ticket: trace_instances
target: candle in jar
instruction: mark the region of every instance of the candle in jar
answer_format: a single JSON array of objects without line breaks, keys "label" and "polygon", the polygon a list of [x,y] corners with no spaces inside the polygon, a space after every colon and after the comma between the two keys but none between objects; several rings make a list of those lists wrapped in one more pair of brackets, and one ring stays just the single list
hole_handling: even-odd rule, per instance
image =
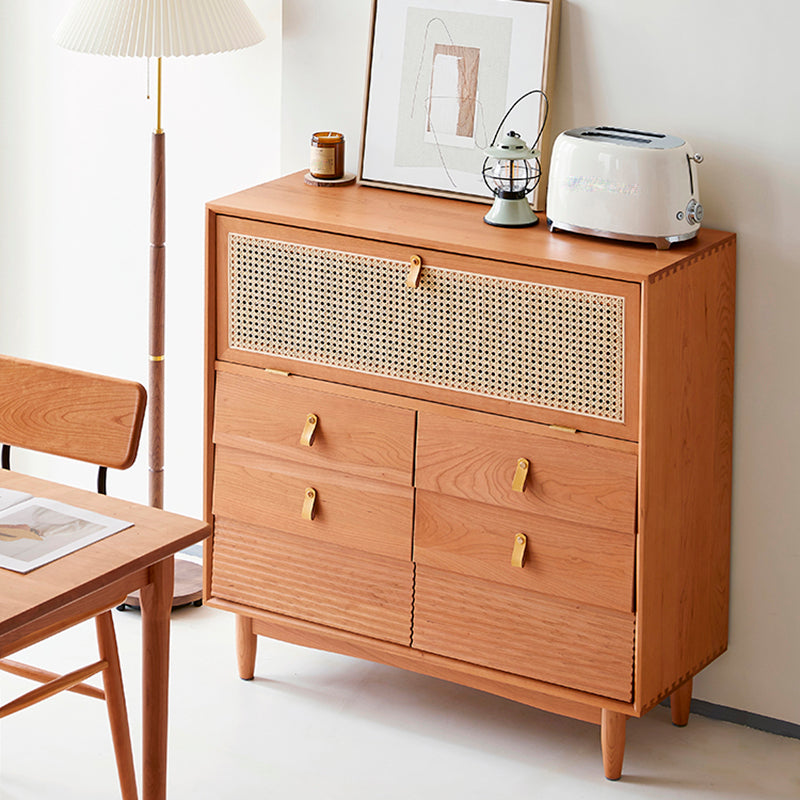
[{"label": "candle in jar", "polygon": [[338,179],[344,176],[344,135],[336,132],[317,132],[312,135],[311,141],[310,173],[314,178],[323,179]]}]

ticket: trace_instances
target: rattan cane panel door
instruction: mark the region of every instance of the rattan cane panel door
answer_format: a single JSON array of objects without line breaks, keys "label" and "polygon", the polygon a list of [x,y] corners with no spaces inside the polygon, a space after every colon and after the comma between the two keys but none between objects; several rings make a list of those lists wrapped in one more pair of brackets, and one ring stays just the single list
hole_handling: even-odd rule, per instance
[{"label": "rattan cane panel door", "polygon": [[593,279],[604,291],[515,278],[493,273],[487,261],[484,273],[437,266],[433,256],[426,258],[418,287],[407,287],[408,262],[375,253],[375,246],[355,250],[364,243],[342,240],[329,247],[225,229],[221,248],[227,269],[223,282],[227,288],[226,347],[238,354],[256,354],[362,374],[484,398],[585,417],[573,426],[589,430],[586,419],[614,425],[622,436],[635,416],[627,372],[626,338],[638,301],[626,283]]}]

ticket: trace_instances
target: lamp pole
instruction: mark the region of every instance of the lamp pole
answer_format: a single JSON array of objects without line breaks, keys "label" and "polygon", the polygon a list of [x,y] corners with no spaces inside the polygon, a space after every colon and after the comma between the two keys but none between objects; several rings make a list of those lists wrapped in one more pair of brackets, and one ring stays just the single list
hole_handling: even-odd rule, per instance
[{"label": "lamp pole", "polygon": [[165,302],[166,211],[165,204],[165,135],[161,125],[162,71],[162,60],[160,56],[157,60],[157,125],[152,135],[151,172],[150,260],[149,352],[148,386],[149,406],[149,502],[152,507],[163,508],[164,498],[164,467],[163,446],[164,436]]}]

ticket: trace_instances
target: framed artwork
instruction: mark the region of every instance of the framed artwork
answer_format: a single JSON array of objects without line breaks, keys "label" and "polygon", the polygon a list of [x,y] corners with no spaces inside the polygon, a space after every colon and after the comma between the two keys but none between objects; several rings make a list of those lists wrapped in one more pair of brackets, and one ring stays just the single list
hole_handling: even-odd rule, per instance
[{"label": "framed artwork", "polygon": [[[490,145],[503,116],[517,99],[534,88],[543,90],[551,100],[560,0],[373,0],[372,33],[358,178],[361,184],[489,202],[492,196],[482,178],[483,150]],[[532,146],[545,120],[545,105],[537,93],[517,106],[504,127],[515,130]],[[542,150],[542,179],[546,176],[549,139],[546,128],[537,148]],[[536,209],[544,205],[544,180],[540,182],[531,201]]]}]

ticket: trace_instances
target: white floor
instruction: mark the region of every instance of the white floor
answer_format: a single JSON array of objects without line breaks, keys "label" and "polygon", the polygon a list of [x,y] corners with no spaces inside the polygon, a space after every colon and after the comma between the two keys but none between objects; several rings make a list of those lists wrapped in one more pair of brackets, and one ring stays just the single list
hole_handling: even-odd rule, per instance
[{"label": "white floor", "polygon": [[[173,613],[169,800],[247,800],[251,798],[335,800],[463,800],[619,798],[800,798],[800,742],[693,715],[686,729],[672,727],[668,710],[660,706],[643,719],[629,721],[623,778],[614,784],[603,779],[597,727],[534,710],[492,696],[400,670],[260,639],[256,680],[243,683],[235,674],[232,616],[209,609],[186,608]],[[0,722],[0,800],[112,800],[119,796],[103,703],[71,694],[64,694]],[[115,613],[138,763],[140,618],[137,612]],[[93,647],[93,627],[83,627],[35,648],[37,665],[66,668],[77,663],[69,653]],[[31,684],[0,673],[0,698],[7,699]]]}]

